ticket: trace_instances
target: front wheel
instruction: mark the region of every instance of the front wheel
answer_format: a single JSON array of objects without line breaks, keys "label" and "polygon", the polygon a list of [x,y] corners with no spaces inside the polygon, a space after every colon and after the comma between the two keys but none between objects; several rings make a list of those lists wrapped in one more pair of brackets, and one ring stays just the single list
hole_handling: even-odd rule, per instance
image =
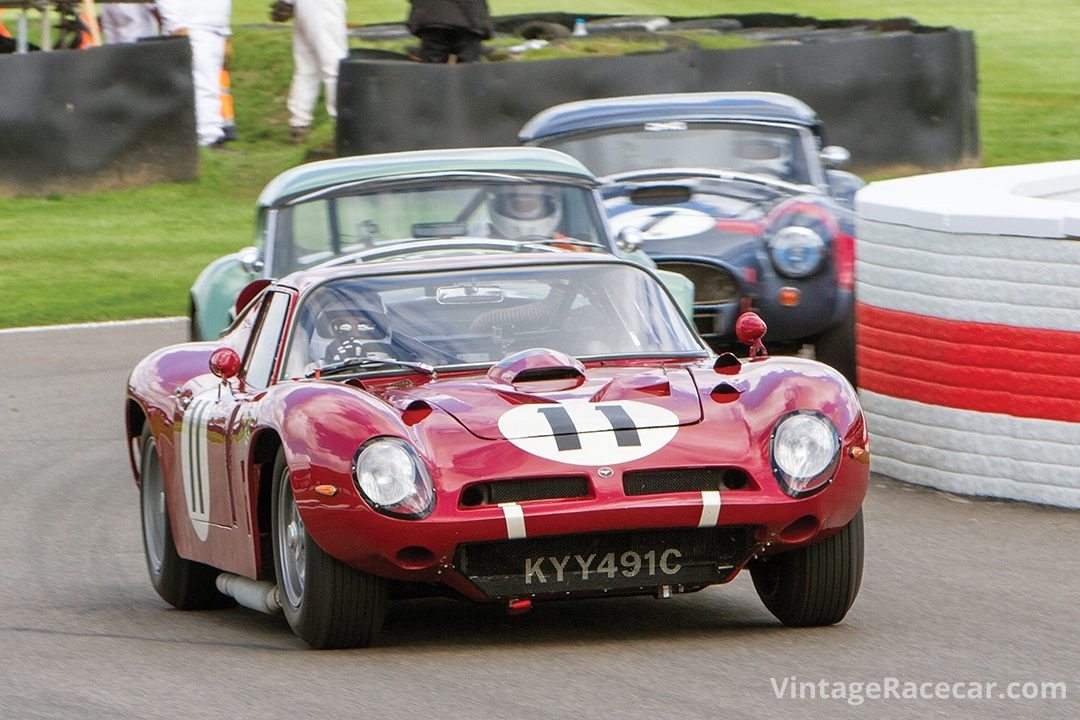
[{"label": "front wheel", "polygon": [[216,590],[215,581],[218,571],[208,566],[180,557],[174,543],[167,507],[164,482],[156,441],[147,422],[143,429],[140,441],[140,498],[143,541],[147,567],[153,586],[162,599],[178,609],[185,610],[227,607],[233,604],[231,599]]},{"label": "front wheel", "polygon": [[307,533],[295,502],[288,469],[283,452],[279,451],[275,462],[272,508],[274,566],[284,615],[296,635],[316,649],[363,647],[369,645],[381,626],[385,615],[387,591],[385,581],[346,565],[324,552]]},{"label": "front wheel", "polygon": [[864,552],[863,516],[861,508],[853,519],[838,533],[820,543],[756,560],[750,568],[753,581],[759,596],[771,613],[785,625],[793,627],[820,626],[835,624],[844,618],[857,596],[861,582]]}]

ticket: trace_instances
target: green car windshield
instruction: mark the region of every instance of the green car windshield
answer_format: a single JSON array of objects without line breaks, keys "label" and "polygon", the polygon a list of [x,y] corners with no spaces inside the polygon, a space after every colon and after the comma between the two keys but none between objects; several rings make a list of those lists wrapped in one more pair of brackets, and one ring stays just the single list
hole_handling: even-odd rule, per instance
[{"label": "green car windshield", "polygon": [[509,240],[552,241],[571,239],[608,247],[607,231],[591,188],[553,182],[518,182],[481,178],[384,185],[377,188],[318,195],[280,208],[274,221],[272,242],[268,254],[274,277],[321,263],[341,255],[406,241],[464,237],[496,238]]},{"label": "green car windshield", "polygon": [[[493,363],[514,352],[535,347],[550,348],[581,358],[704,356],[706,351],[660,283],[644,270],[634,265],[592,263],[585,265],[552,264],[378,276],[345,277],[320,284],[304,295],[296,314],[283,375],[288,378],[310,376],[319,368],[336,367],[365,358],[422,363],[437,367]],[[367,362],[363,370],[392,369]]]},{"label": "green car windshield", "polygon": [[798,129],[763,124],[657,122],[553,138],[543,142],[543,146],[564,152],[579,160],[599,176],[666,168],[699,168],[718,172],[729,171],[770,176],[793,184],[813,184],[804,145],[804,138]]}]

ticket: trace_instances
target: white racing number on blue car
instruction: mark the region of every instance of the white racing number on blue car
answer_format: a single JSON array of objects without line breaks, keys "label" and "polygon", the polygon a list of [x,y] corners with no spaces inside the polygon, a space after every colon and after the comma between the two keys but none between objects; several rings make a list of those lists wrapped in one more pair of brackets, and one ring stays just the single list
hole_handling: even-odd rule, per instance
[{"label": "white racing number on blue car", "polygon": [[650,455],[667,445],[677,433],[679,422],[678,416],[665,408],[641,402],[625,401],[596,403],[585,400],[574,400],[569,402],[520,405],[506,412],[499,419],[499,430],[506,439],[525,452],[556,462],[585,466],[603,466],[629,462]]},{"label": "white racing number on blue car", "polygon": [[616,234],[624,228],[633,228],[638,230],[645,241],[652,240],[672,239],[696,236],[712,230],[716,224],[716,219],[707,213],[691,208],[674,208],[656,207],[630,210],[610,217],[610,222]]}]

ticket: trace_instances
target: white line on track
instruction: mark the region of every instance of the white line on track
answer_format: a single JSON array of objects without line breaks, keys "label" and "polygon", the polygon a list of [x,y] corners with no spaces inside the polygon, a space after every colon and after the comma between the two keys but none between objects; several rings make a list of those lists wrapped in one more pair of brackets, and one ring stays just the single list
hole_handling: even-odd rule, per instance
[{"label": "white line on track", "polygon": [[78,324],[69,324],[23,327],[0,329],[0,335],[27,333],[39,333],[55,331],[77,330],[120,327],[177,323],[182,321],[186,322],[188,318],[180,316],[161,318],[150,318],[131,320],[98,322]]}]

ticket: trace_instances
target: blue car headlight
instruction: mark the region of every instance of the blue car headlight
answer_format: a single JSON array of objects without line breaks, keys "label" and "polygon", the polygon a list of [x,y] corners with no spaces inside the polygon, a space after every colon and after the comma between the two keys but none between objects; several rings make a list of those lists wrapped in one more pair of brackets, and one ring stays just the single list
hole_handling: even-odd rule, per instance
[{"label": "blue car headlight", "polygon": [[819,233],[809,227],[801,226],[788,226],[777,231],[768,241],[769,253],[773,264],[779,273],[790,278],[803,278],[818,272],[823,266],[826,254],[826,242]]},{"label": "blue car headlight", "polygon": [[778,421],[773,430],[771,444],[771,457],[773,471],[786,493],[794,497],[804,497],[824,488],[832,479],[838,465],[841,446],[839,434],[831,421],[815,411],[799,410],[786,415]]},{"label": "blue car headlight", "polygon": [[428,516],[434,508],[434,492],[432,482],[424,464],[410,445],[403,440],[393,437],[376,437],[363,444],[358,451],[353,466],[355,482],[362,496],[377,511],[393,516],[416,519]]}]

